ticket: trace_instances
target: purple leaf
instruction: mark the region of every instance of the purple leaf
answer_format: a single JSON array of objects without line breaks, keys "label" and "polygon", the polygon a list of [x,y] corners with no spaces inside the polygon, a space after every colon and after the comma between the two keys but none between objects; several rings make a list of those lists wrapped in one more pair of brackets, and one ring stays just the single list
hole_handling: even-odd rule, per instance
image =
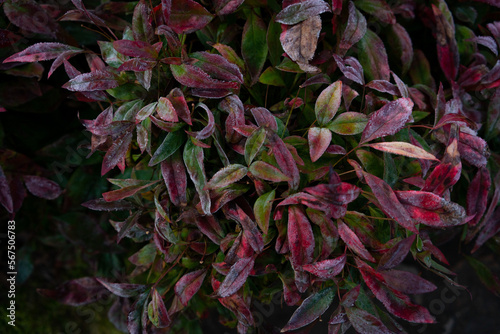
[{"label": "purple leaf", "polygon": [[251,257],[243,258],[238,260],[232,267],[217,291],[217,295],[220,297],[228,297],[232,295],[238,291],[245,283],[250,273],[254,266],[255,257]]},{"label": "purple leaf", "polygon": [[153,37],[154,33],[153,28],[151,22],[151,17],[152,13],[149,5],[146,1],[142,0],[135,6],[132,19],[132,30],[133,36],[135,41],[140,42],[149,42]]},{"label": "purple leaf", "polygon": [[330,12],[331,10],[326,2],[322,0],[306,0],[288,6],[277,14],[274,21],[284,24],[289,25],[293,25],[303,21],[313,16],[315,16],[325,12]]},{"label": "purple leaf", "polygon": [[252,114],[256,122],[259,127],[266,127],[276,132],[278,128],[277,127],[277,123],[275,118],[268,109],[260,107],[256,107],[258,108],[252,108],[250,111]]},{"label": "purple leaf", "polygon": [[379,262],[378,269],[379,271],[393,268],[400,264],[406,257],[417,235],[413,235],[407,238],[406,238],[399,242],[382,255]]},{"label": "purple leaf", "polygon": [[124,201],[120,201],[108,202],[103,199],[94,199],[96,200],[92,200],[82,203],[82,207],[83,206],[92,210],[101,211],[120,211],[133,209],[134,207],[130,202]]},{"label": "purple leaf", "polygon": [[394,101],[389,102],[380,109],[372,114],[362,134],[360,144],[362,144],[378,138],[397,133],[406,123],[411,115],[413,103],[409,98],[401,98]]},{"label": "purple leaf", "polygon": [[213,133],[214,132],[215,122],[214,117],[210,109],[204,104],[200,102],[197,106],[202,107],[206,112],[208,117],[208,121],[207,124],[202,130],[195,132],[189,131],[185,132],[196,139],[201,140],[209,138]]},{"label": "purple leaf", "polygon": [[382,321],[370,313],[364,310],[360,309],[356,307],[347,307],[346,312],[347,316],[354,329],[359,333],[367,333],[374,334],[372,333],[381,334],[391,334],[395,332],[389,330],[383,323]]},{"label": "purple leaf", "polygon": [[[441,9],[432,4],[432,9],[436,25],[436,35],[438,58],[442,69],[445,75],[450,82],[454,80],[457,76],[460,62],[458,48],[455,36],[455,31],[452,16],[445,16]],[[449,11],[445,2],[440,2],[440,6],[442,4],[446,7],[446,11]]]},{"label": "purple leaf", "polygon": [[11,23],[22,29],[33,33],[49,35],[55,38],[59,27],[56,22],[45,9],[36,2],[31,0],[27,0],[25,1],[15,1],[3,2],[3,9],[5,14]]},{"label": "purple leaf", "polygon": [[189,125],[192,125],[191,117],[189,109],[183,93],[179,88],[175,88],[170,91],[167,98],[171,103],[175,110],[179,118],[180,118]]},{"label": "purple leaf", "polygon": [[304,265],[303,269],[311,273],[320,278],[329,280],[333,278],[342,272],[346,262],[346,255],[344,254],[334,259],[329,259],[318,262],[311,264]]},{"label": "purple leaf", "polygon": [[292,155],[280,137],[274,132],[270,131],[266,131],[270,146],[272,147],[272,153],[275,158],[278,165],[285,175],[291,178],[289,182],[291,188],[295,189],[299,186],[300,176],[298,168],[294,160]]},{"label": "purple leaf", "polygon": [[31,175],[24,175],[25,184],[30,193],[38,197],[51,200],[55,199],[61,195],[62,191],[58,184],[50,180],[43,177]]},{"label": "purple leaf", "polygon": [[218,16],[219,15],[226,15],[230,14],[234,12],[243,4],[244,0],[215,0],[215,10]]},{"label": "purple leaf", "polygon": [[186,34],[194,32],[203,28],[215,17],[207,11],[202,5],[192,0],[184,0],[182,1],[172,1],[171,3],[170,16],[168,22],[168,26],[172,28],[177,34]]},{"label": "purple leaf", "polygon": [[117,296],[127,298],[136,296],[142,292],[146,289],[146,285],[139,284],[119,283],[112,283],[102,278],[96,278],[96,280],[112,293]]},{"label": "purple leaf", "polygon": [[198,269],[200,270],[193,271],[182,276],[179,280],[175,285],[174,290],[176,295],[184,306],[187,306],[190,299],[197,293],[201,286],[204,280],[207,273],[207,269]]},{"label": "purple leaf", "polygon": [[121,83],[117,75],[113,73],[106,70],[98,70],[93,72],[81,74],[72,79],[62,86],[64,88],[69,90],[78,92],[83,91],[83,92],[92,91],[98,91],[110,89],[118,87]]},{"label": "purple leaf", "polygon": [[365,85],[364,84],[363,68],[357,59],[353,57],[347,57],[343,58],[336,54],[334,54],[333,57],[337,65],[346,78],[351,80],[361,85]]},{"label": "purple leaf", "polygon": [[393,269],[394,270],[381,271],[380,273],[388,285],[392,288],[403,293],[408,294],[418,294],[425,293],[433,291],[438,288],[434,284],[412,273]]},{"label": "purple leaf", "polygon": [[125,156],[128,150],[132,140],[133,132],[125,132],[124,134],[114,140],[111,146],[104,157],[101,170],[101,175],[105,174],[116,166]]},{"label": "purple leaf", "polygon": [[372,80],[365,86],[367,87],[378,91],[381,92],[396,96],[400,96],[400,92],[396,85],[393,84],[386,80]]},{"label": "purple leaf", "polygon": [[187,63],[185,63],[181,65],[170,65],[171,70],[173,75],[177,81],[183,85],[194,88],[198,88],[214,90],[219,89],[239,89],[239,82],[230,82],[219,80],[214,79],[205,72],[198,67]]},{"label": "purple leaf", "polygon": [[198,216],[195,218],[195,222],[200,231],[204,234],[213,242],[218,245],[220,244],[224,236],[224,233],[219,223],[214,216],[208,215],[206,216]]},{"label": "purple leaf", "polygon": [[39,61],[55,59],[61,55],[74,55],[83,52],[83,50],[79,48],[74,47],[59,43],[36,43],[22,51],[15,54],[9,57],[3,61],[4,63],[9,62],[35,62]]},{"label": "purple leaf", "polygon": [[491,179],[490,174],[488,168],[483,167],[478,170],[476,175],[470,184],[468,189],[467,196],[467,215],[471,216],[475,215],[473,219],[468,222],[469,226],[474,226],[480,221],[484,214],[486,210],[488,199],[488,194],[491,187]]},{"label": "purple leaf", "polygon": [[345,30],[342,34],[341,40],[338,45],[340,55],[342,56],[355,44],[361,40],[367,31],[367,23],[365,18],[356,8],[353,2],[350,1],[348,7],[348,15],[347,24]]},{"label": "purple leaf", "polygon": [[243,76],[239,69],[235,64],[231,63],[221,56],[216,54],[212,54],[207,52],[196,52],[189,55],[192,60],[193,58],[193,65],[199,68],[203,71],[207,73],[213,78],[219,80],[226,81],[230,81],[234,82],[243,83]]},{"label": "purple leaf", "polygon": [[[289,247],[291,252],[291,256],[290,260],[294,268],[300,268],[304,265],[312,262],[315,244],[314,241],[314,237],[311,225],[308,219],[301,208],[297,206],[290,206],[288,209],[288,226],[287,230]],[[298,281],[296,286],[301,290]]]},{"label": "purple leaf", "polygon": [[144,58],[152,60],[156,60],[158,56],[157,50],[150,44],[146,42],[142,41],[119,40],[114,42],[113,43],[113,48],[120,53],[126,56]]}]

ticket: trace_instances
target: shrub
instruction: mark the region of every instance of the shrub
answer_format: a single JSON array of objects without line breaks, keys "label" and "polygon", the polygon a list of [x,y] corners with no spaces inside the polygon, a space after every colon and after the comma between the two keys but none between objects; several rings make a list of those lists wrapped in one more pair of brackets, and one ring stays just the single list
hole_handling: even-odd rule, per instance
[{"label": "shrub", "polygon": [[[252,299],[267,303],[281,291],[286,305],[298,307],[282,331],[290,331],[311,325],[333,304],[337,305],[329,320],[329,332],[343,332],[352,325],[359,333],[396,332],[401,328],[390,316],[416,323],[433,323],[429,310],[412,302],[408,295],[429,292],[436,286],[419,276],[396,268],[409,256],[416,264],[452,282],[445,256],[435,244],[457,235],[472,253],[487,242],[498,242],[500,177],[490,177],[498,171],[498,157],[494,153],[499,144],[500,63],[497,59],[500,42],[500,26],[488,13],[496,2],[453,4],[440,1],[283,1],[282,7],[276,0],[159,1],[131,3],[109,2],[90,9],[81,1],[73,0],[73,9],[51,3],[4,1],[4,13],[21,34],[38,33],[44,42],[34,43],[4,60],[4,64],[14,63],[26,73],[43,73],[40,61],[53,60],[48,76],[63,68],[70,80],[61,86],[99,113],[95,118],[81,121],[91,135],[90,153],[103,155],[101,172],[113,186],[99,198],[82,204],[88,209],[108,212],[118,242],[137,252],[126,254],[132,266],[124,279],[118,282],[107,277],[85,277],[69,281],[54,290],[41,290],[42,294],[71,305],[82,305],[100,298],[103,287],[117,298],[109,314],[116,327],[133,333],[175,331],[192,326],[190,319],[216,308],[222,323],[244,334],[256,325],[251,308]],[[82,21],[103,36],[96,44],[72,39],[66,33],[75,30]],[[13,207],[7,175],[1,174],[2,204],[11,214],[20,208]],[[54,191],[44,198],[59,197],[60,190],[51,180],[24,177],[28,189],[41,183]],[[498,281],[485,267],[469,258],[493,291],[500,291]],[[4,42],[13,46],[22,37],[3,29]]]}]

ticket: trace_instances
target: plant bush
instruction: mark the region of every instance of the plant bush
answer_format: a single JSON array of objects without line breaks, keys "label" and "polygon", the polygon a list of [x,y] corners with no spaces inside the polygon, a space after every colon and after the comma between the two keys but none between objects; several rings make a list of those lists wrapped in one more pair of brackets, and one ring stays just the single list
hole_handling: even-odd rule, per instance
[{"label": "plant bush", "polygon": [[[401,332],[402,328],[393,318],[421,324],[435,321],[427,309],[414,303],[408,295],[429,292],[436,288],[432,283],[410,272],[396,269],[406,258],[455,284],[445,256],[436,246],[457,236],[469,252],[498,243],[500,182],[498,148],[500,92],[500,22],[494,22],[495,0],[465,3],[403,0],[305,1],[246,0],[117,2],[90,5],[74,0],[72,4],[3,1],[5,15],[17,31],[1,30],[3,46],[14,47],[30,36],[27,47],[2,61],[12,75],[41,77],[45,68],[39,61],[53,60],[48,76],[65,71],[70,80],[61,87],[92,109],[81,122],[91,135],[90,154],[103,156],[101,171],[112,186],[99,198],[82,203],[88,209],[105,212],[116,232],[116,242],[129,248],[127,271],[120,277],[85,277],[67,281],[54,290],[41,289],[39,293],[70,305],[82,305],[111,294],[117,297],[108,315],[117,328],[131,333],[194,330],[193,317],[205,317],[215,307],[223,324],[245,334],[256,325],[251,306],[253,300],[269,303],[275,294],[282,293],[285,304],[298,307],[282,331],[290,331],[313,325],[333,304],[336,308],[329,318],[329,333],[345,332],[351,325],[358,333]],[[30,193],[50,200],[62,193],[56,182],[40,177],[37,168],[21,177],[12,163],[2,160],[9,167],[0,176],[3,206],[12,215],[20,208],[24,182]],[[490,290],[500,292],[498,280],[483,264],[468,256]],[[70,37],[82,23],[103,37],[95,43]]]}]

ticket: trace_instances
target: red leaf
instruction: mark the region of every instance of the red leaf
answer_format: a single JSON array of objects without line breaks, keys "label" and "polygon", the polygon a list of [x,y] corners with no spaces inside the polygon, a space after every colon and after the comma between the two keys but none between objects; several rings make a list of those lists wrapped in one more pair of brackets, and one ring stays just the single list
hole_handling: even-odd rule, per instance
[{"label": "red leaf", "polygon": [[392,288],[403,293],[408,294],[418,294],[425,293],[433,291],[438,288],[434,284],[412,273],[404,271],[398,270],[394,270],[381,271],[380,273],[388,285]]},{"label": "red leaf", "polygon": [[398,265],[403,262],[407,255],[415,239],[416,235],[413,235],[407,238],[406,238],[399,242],[387,251],[380,259],[378,267],[378,270],[382,270],[394,268]]},{"label": "red leaf", "polygon": [[181,65],[170,65],[171,70],[173,75],[177,81],[183,85],[194,88],[198,88],[214,90],[221,89],[239,89],[239,82],[230,82],[219,80],[214,79],[205,72],[198,67],[187,63],[185,63]]},{"label": "red leaf", "polygon": [[256,122],[259,127],[266,127],[276,132],[278,128],[277,127],[277,123],[275,118],[271,113],[270,111],[265,108],[259,107],[255,108],[252,108],[250,111],[252,114]]},{"label": "red leaf", "polygon": [[354,328],[358,333],[362,333],[366,334],[369,333],[386,334],[390,334],[394,333],[387,328],[380,319],[369,313],[363,310],[356,307],[347,307],[346,310],[347,317]]},{"label": "red leaf", "polygon": [[30,175],[24,175],[25,184],[30,193],[38,197],[51,200],[55,199],[61,195],[62,191],[58,184],[50,180],[43,177]]},{"label": "red leaf", "polygon": [[201,107],[206,111],[208,118],[207,124],[202,130],[194,132],[190,131],[185,132],[196,139],[201,140],[209,138],[213,133],[214,131],[215,122],[214,117],[210,109],[204,104],[200,102],[197,106]]},{"label": "red leaf", "polygon": [[256,177],[267,181],[276,182],[290,181],[290,178],[282,173],[279,169],[270,164],[263,161],[256,161],[251,164],[248,170],[250,173]]},{"label": "red leaf", "polygon": [[183,93],[179,88],[175,88],[170,91],[170,92],[167,97],[167,98],[171,103],[175,110],[175,111],[180,118],[189,125],[192,125],[192,123],[189,109]]},{"label": "red leaf", "polygon": [[165,305],[162,296],[158,292],[156,288],[153,288],[152,295],[152,299],[148,306],[148,315],[150,320],[156,328],[168,328],[171,324],[171,320],[168,312]]},{"label": "red leaf", "polygon": [[231,63],[221,56],[216,54],[212,54],[207,52],[196,52],[189,55],[192,60],[192,64],[211,76],[213,78],[219,80],[226,81],[230,81],[234,82],[243,83],[243,76],[239,69],[235,64]]},{"label": "red leaf", "polygon": [[[290,260],[296,271],[304,265],[312,262],[315,243],[312,228],[309,221],[301,208],[294,206],[290,206],[288,210],[288,241],[291,253],[291,257]],[[296,276],[296,283],[299,291],[304,292],[304,282],[297,281],[297,273]]]},{"label": "red leaf", "polygon": [[414,223],[403,205],[399,201],[391,187],[383,180],[369,173],[363,172],[364,178],[372,190],[382,209],[386,214],[397,221],[402,226],[412,232],[418,233]]},{"label": "red leaf", "polygon": [[220,244],[224,236],[224,233],[219,223],[214,216],[210,215],[203,216],[199,215],[195,219],[196,225],[202,233],[208,237],[211,241],[218,245]]},{"label": "red leaf", "polygon": [[313,127],[309,129],[308,134],[308,139],[309,145],[310,155],[312,162],[317,161],[324,153],[328,148],[330,144],[332,138],[332,134],[330,130],[326,128]]},{"label": "red leaf", "polygon": [[197,293],[201,286],[204,280],[207,273],[207,269],[198,269],[200,270],[193,271],[182,276],[179,280],[175,285],[174,290],[181,303],[186,306],[191,298]]},{"label": "red leaf", "polygon": [[[434,5],[431,6],[434,14],[434,18],[436,22],[436,35],[438,58],[442,69],[445,75],[450,82],[454,81],[457,75],[460,61],[457,43],[455,37],[455,29],[451,15],[445,18],[445,17],[440,9]],[[447,7],[445,2],[439,3],[442,4]],[[447,19],[451,20],[450,23]]]},{"label": "red leaf", "polygon": [[3,61],[4,63],[9,62],[33,62],[54,59],[61,55],[74,55],[83,52],[83,50],[79,48],[74,47],[59,43],[37,43],[22,51],[15,54],[9,57]]},{"label": "red leaf", "polygon": [[413,219],[418,222],[429,226],[440,227],[446,227],[464,224],[466,216],[465,209],[459,205],[449,201],[433,193],[420,191],[397,191],[396,195],[399,200],[404,206],[406,210]]},{"label": "red leaf", "polygon": [[413,106],[413,102],[408,98],[400,98],[396,100],[389,102],[380,109],[372,114],[362,134],[360,144],[362,144],[378,138],[397,133],[405,124],[408,120],[410,118]]},{"label": "red leaf", "polygon": [[281,275],[279,275],[281,280],[282,280],[283,286],[283,295],[285,302],[288,306],[294,306],[300,301],[301,297],[298,291],[295,283],[293,279],[286,279]]},{"label": "red leaf", "polygon": [[343,269],[345,265],[346,261],[346,255],[344,254],[334,259],[329,259],[318,262],[311,264],[307,264],[303,266],[303,269],[323,279],[332,279],[340,273]]},{"label": "red leaf", "polygon": [[220,297],[228,297],[232,295],[238,291],[245,283],[250,273],[254,266],[255,257],[251,256],[253,257],[243,258],[238,260],[231,268],[229,272],[217,291],[217,295]]},{"label": "red leaf", "polygon": [[116,166],[125,156],[128,150],[132,140],[132,132],[125,132],[124,134],[114,140],[111,146],[104,157],[101,170],[101,175],[105,174]]},{"label": "red leaf", "polygon": [[488,194],[491,187],[491,179],[490,174],[488,168],[483,167],[478,170],[476,175],[470,184],[467,193],[467,216],[475,216],[472,220],[468,222],[469,226],[474,226],[480,221],[484,214],[486,210],[488,199]]},{"label": "red leaf", "polygon": [[371,262],[375,262],[375,260],[371,254],[367,250],[364,246],[361,241],[355,233],[346,225],[340,220],[338,220],[338,230],[339,234],[342,239],[350,249],[364,259]]},{"label": "red leaf", "polygon": [[289,25],[293,25],[303,21],[313,16],[315,16],[325,12],[330,12],[331,10],[326,2],[322,0],[305,0],[288,6],[277,14],[274,21],[284,24]]},{"label": "red leaf", "polygon": [[239,134],[234,128],[245,125],[244,109],[243,104],[237,95],[231,95],[221,101],[219,105],[219,109],[225,111],[229,114],[225,122],[225,139],[230,143],[238,143],[242,139],[242,135]]},{"label": "red leaf", "polygon": [[300,176],[298,168],[294,160],[292,155],[282,140],[275,132],[271,131],[267,131],[267,135],[269,143],[272,148],[272,153],[275,158],[278,165],[285,175],[291,178],[289,182],[291,188],[295,189],[299,186]]},{"label": "red leaf", "polygon": [[387,285],[383,277],[380,273],[375,272],[372,268],[362,261],[355,259],[364,281],[377,299],[381,301],[388,310],[394,315],[408,321],[418,323],[432,323],[435,321],[428,311],[428,310],[421,306],[412,304],[409,297],[398,291],[393,289]]},{"label": "red leaf", "polygon": [[157,50],[150,44],[146,42],[142,41],[119,40],[114,42],[113,43],[113,48],[120,53],[126,56],[144,58],[152,60],[156,60],[158,56]]},{"label": "red leaf", "polygon": [[347,24],[345,30],[342,35],[341,39],[338,45],[340,50],[339,54],[343,56],[351,47],[362,39],[365,34],[367,30],[367,23],[365,17],[358,11],[353,3],[349,1],[348,10],[348,17]]},{"label": "red leaf", "polygon": [[462,166],[457,146],[457,141],[455,138],[447,147],[442,163],[435,167],[431,173],[427,178],[423,187],[422,186],[422,191],[432,192],[440,196],[458,181],[461,175]]},{"label": "red leaf", "polygon": [[[231,209],[226,210],[227,215],[232,219],[240,223],[244,231],[243,236],[250,245],[255,252],[259,253],[263,251],[264,245],[264,241],[262,236],[258,228],[256,223],[244,212],[240,206],[236,205],[235,209],[229,208]],[[250,214],[254,214],[250,207]]]},{"label": "red leaf", "polygon": [[98,70],[93,72],[81,74],[72,79],[63,85],[62,87],[71,91],[81,91],[85,92],[90,91],[98,91],[110,89],[118,87],[121,84],[116,74],[110,72],[105,70]]},{"label": "red leaf", "polygon": [[213,18],[213,15],[208,12],[203,6],[196,2],[191,0],[184,0],[182,1],[172,1],[171,4],[170,13],[168,21],[168,26],[172,28],[177,34],[187,34],[201,29],[207,25]]}]

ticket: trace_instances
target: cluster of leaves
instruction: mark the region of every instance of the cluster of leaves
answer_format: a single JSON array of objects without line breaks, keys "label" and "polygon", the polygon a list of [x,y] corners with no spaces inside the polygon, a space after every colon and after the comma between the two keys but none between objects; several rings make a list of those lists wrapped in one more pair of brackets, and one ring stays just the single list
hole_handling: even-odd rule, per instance
[{"label": "cluster of leaves", "polygon": [[[74,306],[95,301],[103,287],[118,297],[109,315],[117,327],[133,333],[162,332],[183,328],[191,316],[205,316],[211,306],[219,310],[221,322],[245,334],[256,324],[251,309],[252,299],[269,302],[275,293],[282,292],[286,305],[300,305],[282,331],[291,331],[311,325],[334,304],[335,295],[340,300],[328,323],[330,333],[343,333],[351,326],[360,333],[397,333],[405,331],[390,315],[414,323],[431,323],[435,321],[427,309],[413,303],[408,295],[434,291],[435,285],[417,275],[396,268],[410,254],[417,264],[453,282],[444,254],[433,244],[445,234],[461,234],[463,243],[473,242],[472,253],[500,232],[500,181],[498,157],[488,149],[498,147],[500,95],[500,22],[488,21],[489,4],[475,4],[451,7],[443,0],[427,3],[410,0],[387,2],[376,0],[286,0],[280,5],[274,0],[216,0],[203,4],[192,0],[105,4],[93,9],[87,9],[81,0],[71,0],[76,9],[67,10],[59,20],[94,25],[106,39],[86,49],[74,43],[45,42],[34,44],[2,61],[19,66],[52,60],[49,76],[62,67],[70,79],[63,87],[74,93],[74,98],[101,109],[97,118],[81,122],[92,135],[90,153],[103,152],[101,175],[112,173],[116,167],[123,173],[107,180],[115,187],[83,206],[96,211],[127,211],[129,217],[122,221],[109,220],[117,232],[117,243],[128,238],[142,247],[127,259],[135,266],[125,282],[112,282],[105,278],[86,277],[67,282],[55,290],[42,290],[43,294]],[[55,18],[61,13],[33,2],[4,1],[5,16],[20,29],[53,37],[65,35]],[[17,199],[11,196],[21,181],[0,174],[0,201],[10,213],[18,209]],[[55,187],[51,182],[34,175],[23,177],[29,190],[40,197],[40,188]],[[36,11],[46,12],[44,30],[28,19]],[[82,73],[74,64],[84,55],[90,71]],[[3,29],[2,39],[15,44],[17,35]],[[491,276],[490,288],[499,288]],[[485,22],[477,36],[476,25]]]}]

